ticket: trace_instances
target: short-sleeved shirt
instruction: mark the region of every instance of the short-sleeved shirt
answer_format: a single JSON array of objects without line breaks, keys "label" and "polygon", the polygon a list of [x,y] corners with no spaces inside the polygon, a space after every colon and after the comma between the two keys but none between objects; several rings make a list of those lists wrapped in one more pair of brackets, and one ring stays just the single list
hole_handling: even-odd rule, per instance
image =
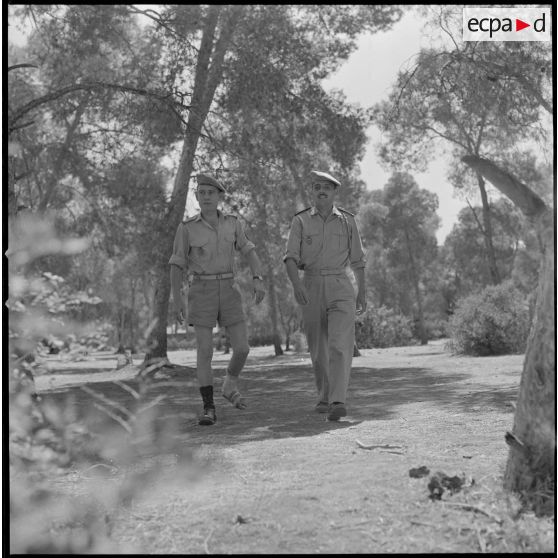
[{"label": "short-sleeved shirt", "polygon": [[296,214],[293,219],[290,230],[286,252],[283,261],[292,258],[300,269],[309,271],[318,270],[341,270],[350,265],[354,269],[365,268],[365,256],[359,232],[353,215],[344,209],[333,206],[332,211],[326,220],[319,213],[316,207],[311,207]]},{"label": "short-sleeved shirt", "polygon": [[168,264],[174,264],[195,274],[215,274],[232,272],[234,267],[234,250],[239,251],[243,256],[256,247],[247,237],[241,223],[236,216],[224,214],[218,210],[218,225],[216,229],[204,219],[200,213],[186,220],[179,225],[175,236],[172,255]]}]

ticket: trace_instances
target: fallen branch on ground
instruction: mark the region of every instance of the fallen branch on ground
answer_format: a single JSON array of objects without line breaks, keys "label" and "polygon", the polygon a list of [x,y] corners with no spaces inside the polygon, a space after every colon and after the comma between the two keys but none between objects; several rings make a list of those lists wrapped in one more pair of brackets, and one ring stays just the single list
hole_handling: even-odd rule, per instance
[{"label": "fallen branch on ground", "polygon": [[460,507],[467,511],[475,511],[480,513],[492,519],[499,524],[503,524],[503,520],[484,510],[476,506],[469,504],[460,503],[452,502],[447,502],[446,500],[445,504],[449,506]]},{"label": "fallen branch on ground", "polygon": [[403,447],[401,446],[385,444],[386,445],[366,445],[359,441],[360,440],[355,440],[356,443],[359,448],[368,450],[377,449],[384,449],[388,450],[397,449],[403,449]]}]

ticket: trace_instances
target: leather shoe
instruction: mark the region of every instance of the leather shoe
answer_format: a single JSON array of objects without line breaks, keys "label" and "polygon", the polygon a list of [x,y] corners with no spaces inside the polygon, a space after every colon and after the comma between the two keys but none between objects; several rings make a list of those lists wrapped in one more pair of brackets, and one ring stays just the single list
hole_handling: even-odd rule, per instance
[{"label": "leather shoe", "polygon": [[332,421],[338,421],[340,417],[343,417],[347,415],[346,407],[345,407],[344,403],[338,402],[333,402],[329,407],[327,418],[327,420]]},{"label": "leather shoe", "polygon": [[327,401],[321,401],[316,404],[315,408],[316,412],[321,413],[327,413],[329,409],[329,405]]},{"label": "leather shoe", "polygon": [[199,419],[199,425],[211,425],[215,424],[216,420],[216,413],[214,407],[205,407],[203,413]]}]

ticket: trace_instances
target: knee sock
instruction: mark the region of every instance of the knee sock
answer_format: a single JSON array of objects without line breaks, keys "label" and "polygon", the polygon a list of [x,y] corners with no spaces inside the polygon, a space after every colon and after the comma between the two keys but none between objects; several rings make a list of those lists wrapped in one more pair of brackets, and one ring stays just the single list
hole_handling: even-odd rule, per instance
[{"label": "knee sock", "polygon": [[203,401],[204,408],[215,408],[213,397],[213,388],[212,384],[207,386],[202,386],[199,388]]}]

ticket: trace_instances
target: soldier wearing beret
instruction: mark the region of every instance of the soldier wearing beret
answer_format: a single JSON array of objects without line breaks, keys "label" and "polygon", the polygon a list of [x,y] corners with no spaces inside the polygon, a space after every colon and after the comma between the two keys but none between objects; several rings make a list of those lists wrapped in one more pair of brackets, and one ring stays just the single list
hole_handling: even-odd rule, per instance
[{"label": "soldier wearing beret", "polygon": [[[305,330],[314,371],[318,397],[316,411],[327,414],[328,420],[336,421],[346,414],[346,398],[352,361],[355,335],[355,314],[360,314],[366,310],[366,300],[364,271],[365,263],[363,247],[353,214],[335,205],[334,200],[341,183],[327,172],[311,171],[311,190],[313,205],[297,213],[292,220],[284,261],[297,303],[301,305]],[[346,271],[350,265],[356,278],[358,287],[357,296]],[[299,269],[304,271],[303,280],[299,276]]]},{"label": "soldier wearing beret", "polygon": [[[201,212],[179,224],[175,237],[172,256],[169,261],[172,297],[177,321],[182,324],[187,317],[187,323],[195,328],[197,347],[197,375],[203,403],[203,412],[199,420],[199,425],[213,425],[217,420],[213,395],[213,375],[211,364],[213,353],[213,340],[212,331],[216,323],[227,329],[232,349],[232,353],[222,388],[222,396],[238,409],[247,407],[238,389],[238,378],[249,352],[246,325],[242,307],[240,291],[234,280],[234,254],[235,250],[246,256],[252,272],[255,302],[259,304],[265,295],[260,261],[256,253],[254,244],[247,238],[242,225],[236,216],[222,213],[218,208],[225,192],[223,185],[217,179],[205,174],[198,174],[196,196]],[[188,303],[187,314],[181,292],[184,271],[190,272],[191,280],[188,292]]]}]

